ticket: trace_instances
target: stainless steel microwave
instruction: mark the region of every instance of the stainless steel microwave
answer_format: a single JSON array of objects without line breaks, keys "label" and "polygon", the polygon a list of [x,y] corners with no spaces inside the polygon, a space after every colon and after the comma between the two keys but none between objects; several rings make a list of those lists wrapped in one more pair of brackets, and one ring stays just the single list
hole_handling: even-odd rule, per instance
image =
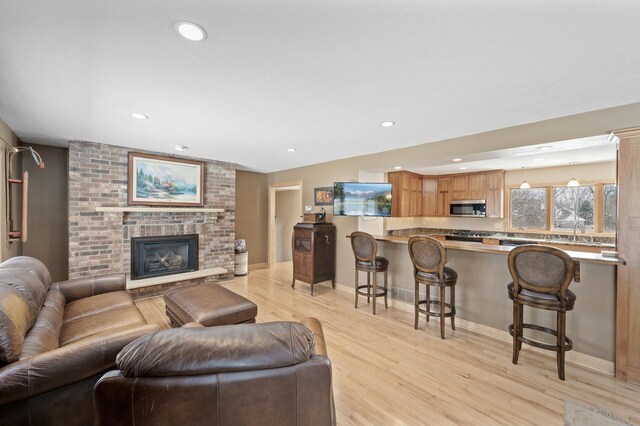
[{"label": "stainless steel microwave", "polygon": [[450,202],[450,216],[465,217],[486,217],[486,200],[455,200]]}]

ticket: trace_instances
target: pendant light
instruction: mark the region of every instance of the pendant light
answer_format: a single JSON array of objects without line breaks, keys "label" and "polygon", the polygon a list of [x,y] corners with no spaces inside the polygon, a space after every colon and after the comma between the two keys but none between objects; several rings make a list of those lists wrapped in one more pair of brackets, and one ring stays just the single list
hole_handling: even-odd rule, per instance
[{"label": "pendant light", "polygon": [[520,189],[530,189],[531,187],[529,183],[527,182],[526,177],[526,167],[522,167],[523,173],[523,180],[520,186]]},{"label": "pendant light", "polygon": [[[574,177],[572,177],[567,184],[567,187],[579,187],[580,185],[579,181]],[[570,164],[572,168],[572,175],[575,176],[574,170],[574,166],[578,164],[577,162],[572,162]]]}]

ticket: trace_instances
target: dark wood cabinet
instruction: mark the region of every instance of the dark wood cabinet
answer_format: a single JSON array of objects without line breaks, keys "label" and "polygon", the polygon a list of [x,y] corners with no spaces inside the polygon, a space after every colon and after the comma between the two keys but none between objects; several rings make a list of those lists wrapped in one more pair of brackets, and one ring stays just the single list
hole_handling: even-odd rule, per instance
[{"label": "dark wood cabinet", "polygon": [[333,289],[335,289],[335,265],[336,243],[336,227],[329,223],[298,223],[294,228],[292,244],[293,258],[293,273],[292,288],[295,288],[295,281],[298,280],[311,284],[311,294],[314,295],[314,285],[319,282],[327,281],[331,280]]}]

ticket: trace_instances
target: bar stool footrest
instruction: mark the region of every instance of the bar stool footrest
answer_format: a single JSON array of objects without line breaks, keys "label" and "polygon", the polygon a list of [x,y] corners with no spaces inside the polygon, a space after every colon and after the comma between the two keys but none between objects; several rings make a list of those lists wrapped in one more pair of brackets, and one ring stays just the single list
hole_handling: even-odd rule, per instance
[{"label": "bar stool footrest", "polygon": [[[367,296],[373,296],[373,292],[367,292],[368,287],[369,288],[373,288],[373,285],[359,285],[356,290],[358,295]],[[375,286],[377,287],[376,296],[377,297],[385,296],[387,294],[387,290],[380,286]]]},{"label": "bar stool footrest", "polygon": [[[439,300],[433,300],[429,301],[425,300],[419,300],[416,309],[420,312],[427,315],[436,317],[440,317],[440,310],[436,311],[431,310],[431,305],[436,305],[440,307],[441,304]],[[444,317],[446,318],[450,317],[455,316],[456,312],[456,308],[451,306],[449,303],[445,303],[445,312]],[[421,307],[421,305],[426,305],[426,307]],[[446,308],[449,308],[448,312]]]},{"label": "bar stool footrest", "polygon": [[[560,351],[560,347],[557,345],[553,345],[527,338],[523,336],[518,336],[518,341],[528,344],[532,346],[547,350],[558,352]],[[523,324],[523,328],[527,329],[531,329],[549,334],[557,337],[557,331],[549,328],[533,324],[528,324]],[[565,336],[565,343],[564,347],[565,351],[570,351],[573,347],[573,342],[569,337]],[[510,336],[514,336],[513,324],[510,324],[508,328]]]}]

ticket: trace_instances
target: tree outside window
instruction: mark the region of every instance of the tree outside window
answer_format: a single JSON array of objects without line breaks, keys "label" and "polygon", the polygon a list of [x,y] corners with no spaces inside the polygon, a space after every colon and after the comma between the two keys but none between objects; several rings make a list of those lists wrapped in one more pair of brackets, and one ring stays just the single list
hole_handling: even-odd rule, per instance
[{"label": "tree outside window", "polygon": [[525,229],[546,229],[546,188],[531,188],[529,189],[511,189],[510,197],[511,203],[511,227]]},{"label": "tree outside window", "polygon": [[606,184],[603,189],[604,191],[603,204],[603,230],[605,231],[612,232],[616,230],[617,204],[617,184]]},{"label": "tree outside window", "polygon": [[554,187],[553,212],[553,229],[569,229],[573,230],[574,226],[581,231],[593,231],[595,228],[594,220],[595,202],[595,187],[591,185],[576,187],[565,187],[567,186]]}]

